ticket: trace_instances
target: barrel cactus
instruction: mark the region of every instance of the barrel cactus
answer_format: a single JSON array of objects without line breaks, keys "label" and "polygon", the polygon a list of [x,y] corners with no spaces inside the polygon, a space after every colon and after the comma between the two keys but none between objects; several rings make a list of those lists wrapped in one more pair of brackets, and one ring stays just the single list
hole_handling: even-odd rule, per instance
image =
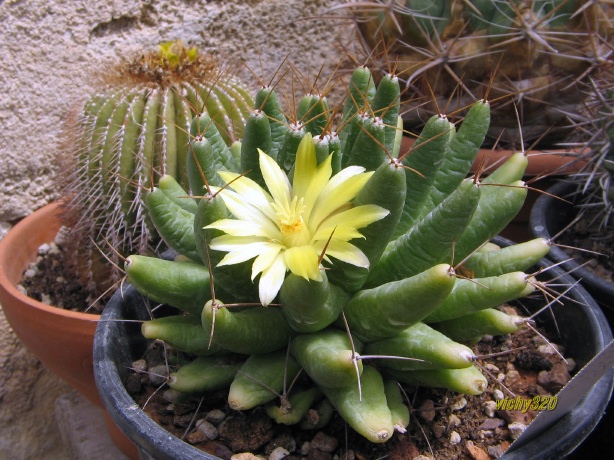
[{"label": "barrel cactus", "polygon": [[501,97],[505,100],[494,112],[489,137],[496,140],[502,133],[501,142],[511,146],[521,138],[517,128],[519,119],[524,140],[529,145],[538,139],[551,144],[570,134],[567,114],[575,112],[583,101],[582,87],[595,72],[612,58],[611,42],[614,23],[614,11],[609,1],[549,0],[494,0],[464,1],[380,0],[372,1],[344,0],[334,8],[349,14],[356,21],[358,36],[374,60],[374,65],[388,69],[392,64],[410,88],[404,97],[405,117],[410,127],[418,126],[440,107],[464,106],[483,95],[488,86],[492,100]]},{"label": "barrel cactus", "polygon": [[[195,161],[188,163],[190,188],[198,196],[190,197],[168,176],[147,195],[149,215],[163,237],[180,255],[173,261],[133,254],[124,263],[128,281],[152,301],[178,307],[182,313],[144,322],[141,333],[197,357],[169,376],[168,385],[176,391],[198,393],[228,388],[228,404],[232,409],[245,410],[260,406],[278,423],[310,425],[303,417],[311,407],[334,407],[354,430],[376,444],[390,440],[395,430],[404,432],[410,415],[397,384],[441,387],[467,394],[481,394],[488,382],[474,362],[474,352],[463,342],[474,342],[483,336],[517,331],[525,320],[495,308],[502,303],[531,294],[540,284],[526,271],[550,249],[542,238],[500,249],[489,242],[519,210],[528,190],[521,180],[527,157],[517,153],[485,179],[465,178],[490,125],[490,104],[482,99],[471,106],[458,130],[443,114],[430,118],[409,155],[400,154],[399,79],[387,74],[376,87],[369,70],[361,66],[352,75],[337,131],[326,98],[315,93],[300,99],[295,115],[281,108],[275,91],[267,86],[259,91],[239,149],[229,149],[216,141],[218,133],[206,116],[193,119],[191,143]],[[322,409],[320,423],[325,423],[330,412]]]},{"label": "barrel cactus", "polygon": [[102,258],[99,249],[107,259],[117,264],[120,255],[154,250],[159,242],[155,229],[148,219],[144,204],[144,192],[158,184],[158,178],[166,174],[175,177],[184,186],[189,185],[185,176],[189,128],[192,118],[206,112],[217,128],[224,143],[229,144],[241,137],[246,118],[253,103],[249,89],[224,69],[215,59],[192,48],[187,48],[180,40],[161,44],[159,49],[122,62],[100,77],[105,85],[86,100],[74,121],[67,129],[66,173],[62,180],[63,195],[67,197],[66,211],[76,237],[79,262],[86,268],[82,272],[87,276]]}]

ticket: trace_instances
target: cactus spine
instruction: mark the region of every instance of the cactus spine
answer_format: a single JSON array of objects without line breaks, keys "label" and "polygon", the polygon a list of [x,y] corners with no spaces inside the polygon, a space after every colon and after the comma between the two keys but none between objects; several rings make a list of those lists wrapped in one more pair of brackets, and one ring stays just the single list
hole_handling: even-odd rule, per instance
[{"label": "cactus spine", "polygon": [[[403,222],[408,177],[417,171],[403,168],[403,159],[398,157],[398,136],[386,136],[387,129],[396,130],[397,123],[381,123],[390,109],[398,119],[399,79],[390,75],[384,95],[374,84],[370,72],[365,67],[356,69],[348,86],[352,96],[341,117],[340,135],[334,132],[329,110],[314,111],[314,116],[296,114],[293,130],[275,114],[289,113],[280,109],[269,87],[250,117],[242,144],[241,165],[251,165],[249,170],[217,171],[227,188],[211,187],[208,195],[194,199],[199,203],[194,215],[195,250],[185,248],[183,241],[168,239],[167,244],[186,254],[199,253],[203,267],[212,261],[212,277],[216,298],[207,301],[202,311],[203,335],[216,345],[241,355],[262,354],[259,359],[279,361],[289,342],[288,355],[305,369],[298,385],[301,389],[316,387],[355,430],[377,444],[391,439],[394,430],[404,431],[398,398],[388,401],[385,388],[391,388],[390,381],[419,382],[477,395],[486,389],[486,379],[473,364],[471,351],[437,329],[453,330],[455,320],[471,324],[471,341],[483,334],[505,334],[520,327],[519,318],[494,309],[502,298],[511,299],[530,294],[532,278],[521,273],[510,275],[520,282],[503,293],[492,292],[509,284],[503,279],[455,291],[456,275],[450,264],[454,242],[462,236],[467,250],[477,249],[505,225],[505,219],[485,219],[487,231],[471,218],[475,212],[499,214],[511,212],[490,202],[481,202],[482,188],[478,180],[464,179],[485,136],[490,116],[490,105],[480,100],[472,106],[457,132],[443,115],[438,118],[445,141],[440,146],[447,161],[421,167],[418,177],[435,175],[434,180],[424,181],[429,199],[419,204],[421,218],[403,225],[408,228],[399,236],[379,223],[395,227]],[[133,273],[144,260],[129,256],[126,265],[127,275],[142,293],[156,292],[156,301],[165,301],[154,277],[158,260],[151,257],[152,285],[148,287],[146,272]],[[176,290],[202,295],[202,288],[195,288],[189,276],[175,284],[166,301],[195,317],[194,304],[184,308]],[[421,366],[387,366],[394,358],[418,358],[431,363]],[[444,324],[428,321],[443,304],[455,316]],[[387,359],[362,364],[362,350],[386,351]],[[308,113],[311,107],[328,107],[323,98],[310,96],[309,105],[298,105]],[[526,257],[524,253],[517,261],[505,265],[509,273],[518,272]],[[421,146],[429,145],[437,130],[423,133]],[[269,382],[275,376],[252,375],[250,382]],[[518,189],[523,187],[516,182],[518,173],[505,178]],[[183,231],[168,234],[185,234],[191,225],[182,221]],[[492,187],[492,193],[506,193],[506,187]],[[182,271],[186,262],[169,262]],[[327,122],[309,125],[321,115]],[[487,267],[480,276],[490,276]],[[243,307],[233,310],[232,302]],[[447,185],[436,190],[436,183]]]}]

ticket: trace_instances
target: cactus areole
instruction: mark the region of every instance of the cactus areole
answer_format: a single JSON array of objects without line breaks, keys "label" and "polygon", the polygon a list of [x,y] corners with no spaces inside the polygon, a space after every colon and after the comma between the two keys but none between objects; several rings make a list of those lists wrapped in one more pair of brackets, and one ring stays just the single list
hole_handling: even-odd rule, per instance
[{"label": "cactus areole", "polygon": [[[526,163],[516,157],[483,180],[465,179],[490,124],[490,106],[485,100],[475,102],[457,128],[442,115],[431,118],[410,155],[399,155],[399,79],[389,74],[376,86],[369,70],[360,66],[351,76],[338,130],[334,132],[330,107],[324,97],[310,94],[299,101],[294,115],[282,109],[274,90],[262,87],[247,121],[240,147],[229,148],[218,141],[217,127],[201,117],[193,120],[190,149],[198,153],[188,165],[188,188],[197,193],[194,197],[167,176],[147,196],[149,217],[167,243],[183,256],[174,261],[136,255],[128,257],[125,267],[129,282],[150,299],[182,309],[183,314],[145,322],[142,333],[199,356],[170,377],[169,386],[182,391],[206,391],[229,387],[229,405],[240,410],[261,406],[279,423],[299,423],[306,411],[324,397],[354,430],[376,444],[387,441],[409,424],[409,414],[395,381],[441,387],[468,394],[483,393],[488,380],[474,364],[472,350],[458,341],[474,342],[484,335],[513,333],[524,324],[520,318],[496,309],[500,304],[532,293],[538,283],[525,272],[548,252],[550,246],[542,240],[501,249],[488,243],[519,210],[527,191],[521,179]],[[300,384],[288,396],[295,411],[289,419],[287,402],[277,401],[272,392],[282,392],[301,368]],[[387,359],[363,362],[361,353],[385,355]],[[457,279],[455,268],[461,266],[470,279]],[[227,355],[233,363],[237,368],[221,364]]]}]

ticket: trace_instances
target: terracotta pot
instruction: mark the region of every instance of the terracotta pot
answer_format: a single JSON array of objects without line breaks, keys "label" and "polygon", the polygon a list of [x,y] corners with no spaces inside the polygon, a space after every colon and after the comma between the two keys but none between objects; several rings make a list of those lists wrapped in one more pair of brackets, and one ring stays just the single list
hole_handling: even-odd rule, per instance
[{"label": "terracotta pot", "polygon": [[[16,287],[28,265],[36,259],[39,246],[54,240],[62,224],[60,220],[60,201],[43,207],[19,222],[0,242],[0,303],[9,324],[22,343],[40,360],[44,367],[60,377],[94,404],[103,408],[95,383],[93,372],[93,341],[99,315],[69,311],[39,302],[21,293]],[[132,444],[114,424],[107,423],[111,436],[121,450],[131,452],[135,450]]]}]

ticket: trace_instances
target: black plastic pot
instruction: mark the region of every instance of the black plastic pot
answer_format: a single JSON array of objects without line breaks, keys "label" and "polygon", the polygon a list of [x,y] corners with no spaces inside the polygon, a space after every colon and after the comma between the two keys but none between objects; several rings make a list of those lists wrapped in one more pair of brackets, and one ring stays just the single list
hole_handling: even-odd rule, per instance
[{"label": "black plastic pot", "polygon": [[[550,239],[562,230],[577,216],[578,208],[574,204],[580,196],[576,191],[578,186],[568,181],[560,181],[547,190],[548,194],[544,194],[537,199],[531,211],[529,220],[531,232],[535,237]],[[562,262],[561,266],[567,271],[571,273],[576,279],[581,280],[582,284],[604,309],[608,309],[605,313],[614,319],[614,283],[607,281],[570,259],[570,255],[562,249],[557,247],[552,247],[547,257],[556,262]],[[564,198],[568,202],[561,200],[554,197]]]},{"label": "black plastic pot", "polygon": [[[112,418],[124,433],[138,446],[141,459],[169,460],[174,459],[216,459],[171,435],[156,423],[144,412],[138,408],[125,389],[124,385],[132,362],[141,357],[148,344],[139,331],[139,323],[122,320],[146,320],[148,316],[144,301],[133,287],[125,285],[121,291],[116,292],[104,311],[97,328],[94,344],[94,372],[101,398]],[[613,369],[594,386],[592,390],[574,409],[538,438],[524,446],[501,457],[508,460],[533,459],[561,459],[579,445],[597,425],[611,396],[614,380]],[[556,340],[564,345],[568,355],[574,358],[579,368],[585,364],[612,339],[612,332],[594,300],[584,289],[578,286],[571,290],[562,305],[553,305],[553,315],[545,314],[539,315],[550,330],[557,330],[552,322],[555,316],[560,336]],[[559,277],[558,284],[571,284],[575,281],[555,266],[548,274],[548,278]],[[522,301],[529,311],[535,311],[543,305],[542,301]]]}]

